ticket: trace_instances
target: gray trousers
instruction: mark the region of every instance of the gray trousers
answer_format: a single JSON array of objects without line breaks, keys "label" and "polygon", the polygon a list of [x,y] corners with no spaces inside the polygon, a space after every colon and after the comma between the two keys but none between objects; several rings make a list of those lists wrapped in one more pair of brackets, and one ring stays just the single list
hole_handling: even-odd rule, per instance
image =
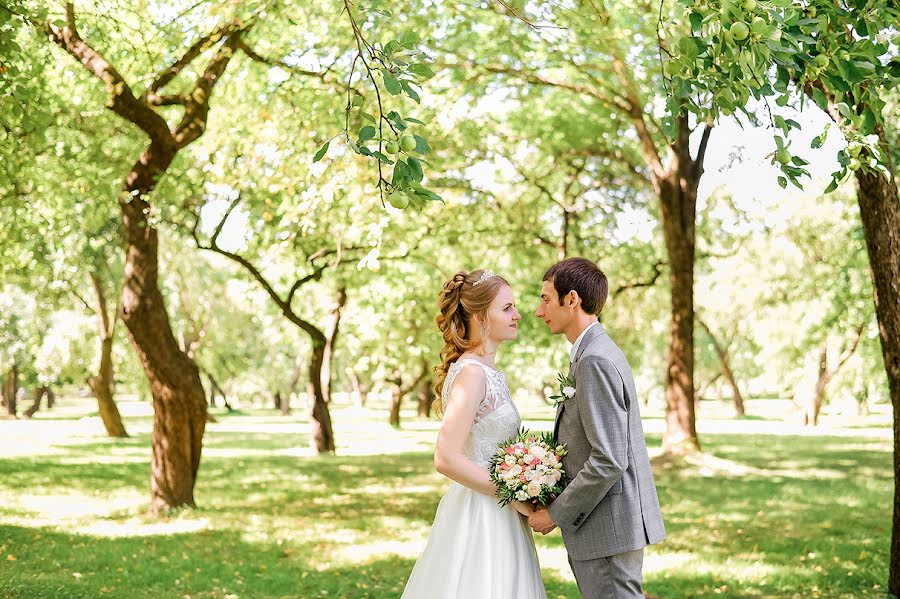
[{"label": "gray trousers", "polygon": [[569,563],[575,576],[578,587],[584,599],[643,599],[642,580],[642,571],[644,548],[637,550],[590,560],[580,561],[569,558]]}]

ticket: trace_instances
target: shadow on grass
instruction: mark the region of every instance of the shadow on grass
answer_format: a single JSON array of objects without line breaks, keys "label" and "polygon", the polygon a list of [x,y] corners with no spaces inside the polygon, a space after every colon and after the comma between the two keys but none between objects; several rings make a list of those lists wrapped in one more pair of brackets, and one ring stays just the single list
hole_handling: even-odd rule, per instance
[{"label": "shadow on grass", "polygon": [[[277,452],[297,445],[296,435],[218,432],[207,437],[207,447],[247,449],[246,455],[204,457],[197,487],[198,508],[184,518],[208,520],[208,525],[190,533],[112,538],[66,532],[52,527],[28,528],[0,524],[0,597],[223,597],[229,593],[244,597],[398,597],[414,560],[378,552],[358,563],[347,563],[348,546],[424,537],[447,482],[434,472],[431,453],[414,452],[358,457],[295,457]],[[892,481],[891,455],[886,442],[868,439],[774,435],[704,435],[705,450],[727,470],[705,473],[695,468],[665,468],[656,473],[669,539],[648,552],[649,562],[657,564],[647,575],[647,590],[660,598],[707,597],[883,597],[877,586],[886,580]],[[146,493],[149,474],[149,437],[66,446],[65,454],[0,460],[0,493],[56,493],[128,490]],[[573,583],[547,576],[548,597],[578,597]],[[540,547],[562,547],[559,535],[539,539]],[[728,463],[745,471],[742,475],[727,472]],[[659,435],[648,437],[650,447],[659,446]],[[107,519],[115,523],[123,514],[111,513]]]}]

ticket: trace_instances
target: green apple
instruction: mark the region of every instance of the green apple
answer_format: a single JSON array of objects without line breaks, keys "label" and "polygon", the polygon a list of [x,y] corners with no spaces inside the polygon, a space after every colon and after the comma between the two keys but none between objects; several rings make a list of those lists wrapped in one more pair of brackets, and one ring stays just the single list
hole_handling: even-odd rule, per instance
[{"label": "green apple", "polygon": [[753,18],[751,25],[751,29],[754,34],[761,36],[765,34],[768,25],[765,19],[758,16]]},{"label": "green apple", "polygon": [[814,59],[815,66],[821,69],[826,67],[829,63],[829,59],[827,55],[823,54],[818,54]]},{"label": "green apple", "polygon": [[411,152],[415,150],[417,144],[415,139],[412,135],[408,134],[403,134],[400,139],[400,148],[405,152]]},{"label": "green apple", "polygon": [[849,143],[847,148],[850,155],[855,158],[858,157],[861,152],[862,148],[862,144],[858,142]]},{"label": "green apple", "polygon": [[776,159],[779,163],[783,164],[787,164],[790,162],[791,156],[790,152],[785,148],[781,148],[783,149],[778,150],[776,154]]},{"label": "green apple", "polygon": [[354,95],[352,99],[351,104],[353,107],[360,107],[364,105],[365,103],[365,99],[360,95]]},{"label": "green apple", "polygon": [[409,204],[409,199],[406,193],[402,191],[398,190],[393,190],[388,196],[388,200],[391,206],[398,209],[405,209]]},{"label": "green apple", "polygon": [[664,62],[663,67],[664,73],[670,76],[675,75],[681,71],[678,64],[671,60]]},{"label": "green apple", "polygon": [[757,4],[757,0],[744,0],[743,3],[743,8],[747,11],[752,11],[756,8]]},{"label": "green apple", "polygon": [[734,40],[739,41],[743,41],[748,37],[749,33],[749,28],[747,24],[741,21],[738,21],[731,25],[729,30],[732,35]]},{"label": "green apple", "polygon": [[385,146],[385,151],[389,154],[397,154],[399,151],[399,144],[395,141],[391,140],[386,142],[384,148]]}]

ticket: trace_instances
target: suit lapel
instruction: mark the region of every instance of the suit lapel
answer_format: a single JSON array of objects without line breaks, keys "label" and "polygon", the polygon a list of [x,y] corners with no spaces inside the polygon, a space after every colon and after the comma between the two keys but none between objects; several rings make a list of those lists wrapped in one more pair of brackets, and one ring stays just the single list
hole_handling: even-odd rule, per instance
[{"label": "suit lapel", "polygon": [[583,354],[588,346],[596,339],[603,335],[607,334],[601,323],[597,322],[596,324],[591,326],[587,331],[579,346],[574,360],[572,364],[573,368],[577,368],[577,364],[580,358]]},{"label": "suit lapel", "polygon": [[[598,322],[597,324],[592,326],[586,333],[579,346],[573,362],[570,362],[570,367],[566,377],[572,376],[577,369],[578,361],[583,354],[590,343],[601,336],[607,334],[602,325]],[[565,409],[565,400],[557,405],[554,427],[554,439],[558,440],[558,434],[561,417]]]}]

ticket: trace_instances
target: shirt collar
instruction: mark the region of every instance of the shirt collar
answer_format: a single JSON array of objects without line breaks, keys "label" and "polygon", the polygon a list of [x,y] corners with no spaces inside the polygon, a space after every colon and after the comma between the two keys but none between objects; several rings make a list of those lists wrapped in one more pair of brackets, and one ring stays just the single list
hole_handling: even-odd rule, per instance
[{"label": "shirt collar", "polygon": [[577,354],[577,351],[584,337],[588,330],[595,326],[599,324],[599,321],[595,321],[589,325],[583,330],[575,341],[570,351],[570,362],[574,362]]}]

